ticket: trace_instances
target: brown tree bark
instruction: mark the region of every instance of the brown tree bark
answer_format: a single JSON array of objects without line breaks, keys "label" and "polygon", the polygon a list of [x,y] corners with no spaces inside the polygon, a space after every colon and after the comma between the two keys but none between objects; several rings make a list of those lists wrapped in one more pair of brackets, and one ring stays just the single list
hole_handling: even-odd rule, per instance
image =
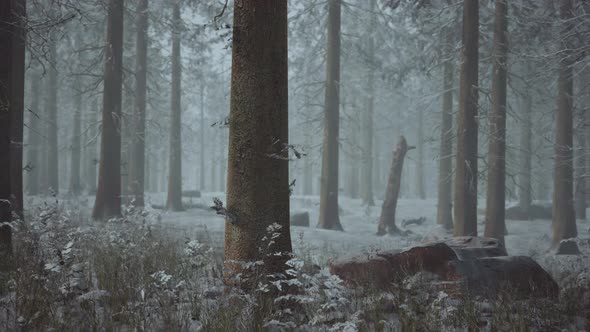
[{"label": "brown tree bark", "polygon": [[172,52],[172,65],[171,116],[170,139],[168,190],[166,208],[173,211],[183,211],[182,200],[182,159],[181,136],[181,75],[182,71],[181,64],[181,55],[180,42],[181,28],[182,24],[180,10],[180,0],[175,0],[173,6],[173,13]]},{"label": "brown tree bark", "polygon": [[82,102],[82,95],[80,91],[75,91],[74,99],[74,103],[73,130],[71,146],[71,158],[70,181],[69,193],[76,195],[82,192],[82,188],[80,167],[81,161],[81,117],[83,105]]},{"label": "brown tree bark", "polygon": [[573,0],[561,0],[560,5],[560,16],[562,21],[561,44],[561,56],[559,66],[557,111],[556,118],[556,132],[555,155],[553,207],[553,235],[552,244],[555,248],[562,240],[577,237],[577,231],[575,213],[573,203],[573,67],[571,36],[573,27],[571,21],[574,15]]},{"label": "brown tree bark", "polygon": [[375,45],[374,36],[376,24],[376,13],[375,15],[376,0],[369,0],[369,15],[371,15],[369,26],[367,42],[368,67],[367,86],[367,110],[363,114],[363,157],[362,179],[363,185],[363,203],[369,206],[374,206],[373,183],[373,163],[374,115],[374,89]]},{"label": "brown tree bark", "polygon": [[446,58],[443,71],[443,92],[440,146],[439,169],[438,204],[437,205],[437,223],[450,230],[453,226],[452,207],[452,181],[453,177],[452,160],[452,146],[453,134],[452,130],[453,112],[453,74],[454,68],[453,64],[452,47],[454,39],[453,33],[450,29],[444,32],[443,36],[444,40],[444,55]]},{"label": "brown tree bark", "polygon": [[[235,284],[236,273],[245,272],[242,265],[234,262],[250,262],[263,260],[264,264],[260,266],[263,275],[283,272],[292,250],[289,223],[288,127],[288,105],[287,0],[241,0],[234,3],[230,121],[227,197],[227,209],[235,218],[226,218],[224,259],[226,268],[225,278],[226,284]],[[241,278],[242,286],[247,288],[256,286],[254,277],[246,272]],[[268,242],[269,232],[276,234],[272,242]],[[274,230],[268,230],[273,225]]]},{"label": "brown tree bark", "polygon": [[384,200],[382,207],[381,216],[379,222],[377,235],[394,234],[400,233],[400,231],[397,227],[395,222],[396,208],[400,190],[402,173],[405,155],[410,150],[416,148],[412,146],[408,146],[405,138],[401,136],[399,141],[393,154],[393,159]]},{"label": "brown tree bark", "polygon": [[495,7],[495,14],[492,86],[492,105],[489,120],[490,129],[488,163],[486,214],[484,236],[498,239],[504,243],[505,223],[505,203],[506,181],[505,177],[506,161],[506,108],[507,74],[508,33],[507,28],[507,0],[496,0]]},{"label": "brown tree bark", "polygon": [[49,56],[51,63],[48,69],[48,80],[47,111],[48,115],[47,122],[47,141],[48,146],[47,151],[47,187],[43,188],[44,192],[51,194],[59,192],[59,164],[58,133],[59,129],[58,118],[58,68],[59,60],[57,57],[57,37],[55,32],[51,33],[49,48]]},{"label": "brown tree bark", "polygon": [[42,79],[37,69],[33,69],[32,72],[30,82],[31,101],[28,124],[29,131],[27,148],[27,164],[29,167],[27,173],[27,191],[30,196],[39,195],[40,179],[40,172],[43,167],[41,161],[41,153],[42,149],[41,142],[42,134],[40,126],[39,116],[40,112],[39,103],[40,93],[41,95],[40,84]]},{"label": "brown tree bark", "polygon": [[130,192],[133,198],[133,205],[139,207],[144,207],[145,175],[145,169],[146,159],[145,155],[146,107],[147,102],[146,98],[147,88],[147,58],[149,17],[148,0],[141,0],[137,2],[136,41],[136,65],[135,98],[133,118],[132,148],[129,169],[129,180]]},{"label": "brown tree bark", "polygon": [[23,152],[24,104],[25,76],[25,59],[26,37],[25,23],[26,11],[26,0],[13,0],[12,17],[14,23],[13,32],[13,46],[12,51],[14,52],[12,66],[13,73],[12,75],[13,83],[11,84],[12,90],[11,104],[10,108],[11,116],[11,156],[10,160],[11,164],[11,175],[12,210],[21,220],[24,219],[23,182]]},{"label": "brown tree bark", "polygon": [[340,35],[341,13],[341,0],[329,0],[328,12],[328,25],[326,67],[325,100],[325,107],[324,128],[321,177],[320,204],[318,227],[324,229],[343,230],[340,222],[338,205],[339,173],[339,100],[340,78]]},{"label": "brown tree bark", "polygon": [[477,116],[478,110],[478,95],[479,91],[478,84],[479,12],[479,0],[465,0],[463,10],[462,60],[459,105],[459,113],[457,121],[457,142],[454,202],[454,236],[477,236],[477,186],[478,174],[477,164],[478,130]]},{"label": "brown tree bark", "polygon": [[123,19],[124,5],[122,0],[109,0],[107,7],[108,14],[107,21],[107,32],[105,54],[104,83],[102,121],[102,133],[97,191],[93,214],[93,218],[101,220],[121,215],[121,125],[122,89],[123,31],[124,24]]}]

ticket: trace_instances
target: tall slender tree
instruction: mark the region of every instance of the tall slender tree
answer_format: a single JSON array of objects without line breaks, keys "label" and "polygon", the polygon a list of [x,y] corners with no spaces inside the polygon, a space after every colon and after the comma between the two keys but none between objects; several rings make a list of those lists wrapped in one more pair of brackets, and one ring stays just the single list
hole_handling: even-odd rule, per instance
[{"label": "tall slender tree", "polygon": [[[77,195],[82,191],[81,170],[80,163],[81,165],[81,117],[83,105],[82,96],[82,91],[75,91],[73,96],[74,102],[73,131],[71,145],[72,152],[71,153],[70,180],[69,193]],[[81,86],[79,81],[77,86]]]},{"label": "tall slender tree", "polygon": [[560,0],[560,14],[562,27],[561,32],[561,49],[559,63],[558,92],[557,104],[555,154],[553,207],[553,235],[552,244],[555,248],[562,240],[577,237],[577,230],[573,198],[573,71],[574,59],[572,42],[574,9],[573,0]]},{"label": "tall slender tree", "polygon": [[340,77],[340,46],[341,0],[329,0],[328,11],[328,25],[326,65],[325,100],[325,109],[322,163],[319,218],[318,227],[326,229],[343,230],[340,223],[338,207],[339,153],[339,99]]},{"label": "tall slender tree", "polygon": [[28,114],[28,129],[27,160],[28,170],[27,189],[28,195],[38,195],[39,193],[40,172],[42,167],[41,158],[41,132],[39,116],[39,107],[41,75],[36,68],[31,70],[32,72],[30,82],[31,101],[30,110]]},{"label": "tall slender tree", "polygon": [[363,202],[369,206],[374,206],[373,187],[373,164],[374,116],[374,84],[375,76],[374,72],[375,64],[375,43],[374,36],[376,28],[376,15],[375,10],[376,4],[376,0],[369,0],[369,13],[370,17],[367,42],[368,70],[367,83],[367,108],[363,114],[363,163],[363,173],[362,177],[363,189]]},{"label": "tall slender tree", "polygon": [[170,143],[169,158],[169,166],[168,189],[166,208],[170,210],[177,211],[183,210],[182,201],[182,169],[181,128],[181,96],[182,92],[181,87],[181,75],[182,71],[181,60],[181,51],[180,40],[182,23],[180,10],[181,0],[175,0],[173,3],[173,19],[172,46],[172,74],[171,107]]},{"label": "tall slender tree", "polygon": [[205,85],[202,81],[200,89],[200,151],[199,149],[200,155],[199,180],[199,186],[201,191],[204,191],[206,189],[205,178],[205,115],[204,117],[205,109],[205,105],[204,101],[205,97]]},{"label": "tall slender tree", "polygon": [[[227,284],[233,284],[237,273],[244,272],[241,278],[243,287],[255,287],[254,280],[238,262],[264,261],[262,275],[270,275],[283,271],[292,250],[289,223],[288,112],[287,0],[241,0],[234,3],[231,91],[229,126],[229,136],[227,188],[227,210],[229,214],[226,219],[224,260],[227,268],[225,278]],[[265,241],[271,232],[272,242]]]},{"label": "tall slender tree", "polygon": [[454,218],[455,216],[454,231],[455,236],[477,236],[477,178],[478,171],[477,166],[478,128],[477,118],[478,108],[478,60],[479,38],[479,0],[465,0],[463,8],[462,58],[460,85],[459,112],[457,123],[457,143],[455,181]]},{"label": "tall slender tree", "polygon": [[[519,207],[522,212],[529,215],[532,203],[532,183],[531,179],[532,171],[532,157],[533,153],[532,136],[532,95],[531,97],[532,90],[527,86],[521,100],[522,119],[520,133],[520,159],[519,184],[518,188],[519,192],[518,197]],[[526,75],[530,72],[529,68]]]},{"label": "tall slender tree", "polygon": [[147,88],[147,61],[148,39],[149,15],[149,5],[148,0],[140,0],[137,4],[137,18],[136,27],[137,31],[136,44],[136,63],[135,100],[133,118],[132,151],[130,162],[129,183],[135,206],[144,207],[145,175],[145,167],[146,159],[145,155],[146,107],[147,102],[146,98]]},{"label": "tall slender tree", "polygon": [[48,70],[47,99],[47,134],[48,146],[46,155],[47,169],[46,183],[47,187],[42,189],[47,193],[59,193],[59,163],[58,134],[59,130],[58,117],[58,74],[59,60],[57,55],[58,37],[54,27],[50,35],[49,52],[49,58],[51,62]]},{"label": "tall slender tree", "polygon": [[105,62],[103,90],[102,133],[97,191],[93,213],[93,219],[103,219],[121,215],[121,111],[122,89],[123,32],[124,0],[108,0],[107,7],[108,12],[105,54]]},{"label": "tall slender tree", "polygon": [[507,0],[495,0],[495,20],[493,46],[492,101],[491,111],[489,120],[490,124],[489,151],[487,190],[486,219],[484,235],[504,241],[505,225],[505,206],[506,178],[505,174],[506,164],[506,102],[507,80],[507,62],[508,46],[507,15],[508,11]]},{"label": "tall slender tree", "polygon": [[453,110],[453,85],[454,59],[452,55],[452,47],[454,40],[454,35],[452,29],[445,29],[442,36],[445,60],[443,70],[443,92],[440,147],[438,199],[437,208],[437,223],[444,226],[447,229],[451,229],[453,224],[452,211],[452,179],[453,175],[452,164],[452,146],[453,134],[452,130]]}]

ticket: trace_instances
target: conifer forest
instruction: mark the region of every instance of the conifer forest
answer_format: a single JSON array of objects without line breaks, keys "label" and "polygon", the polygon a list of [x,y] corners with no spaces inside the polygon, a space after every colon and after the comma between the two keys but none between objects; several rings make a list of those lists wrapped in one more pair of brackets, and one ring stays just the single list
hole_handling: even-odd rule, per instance
[{"label": "conifer forest", "polygon": [[590,27],[590,0],[0,0],[0,331],[344,331],[590,331]]}]

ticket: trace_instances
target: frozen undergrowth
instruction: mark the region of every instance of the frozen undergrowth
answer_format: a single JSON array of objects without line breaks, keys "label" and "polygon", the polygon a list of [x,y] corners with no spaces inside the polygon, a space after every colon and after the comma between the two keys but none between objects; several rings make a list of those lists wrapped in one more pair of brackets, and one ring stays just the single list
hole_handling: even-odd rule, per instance
[{"label": "frozen undergrowth", "polygon": [[[406,237],[375,237],[378,208],[364,208],[355,200],[342,199],[342,221],[346,233],[295,227],[291,230],[297,257],[290,262],[292,279],[281,281],[261,280],[256,292],[248,295],[234,292],[224,292],[221,284],[223,220],[209,211],[200,210],[172,213],[126,208],[124,218],[102,223],[90,222],[88,215],[92,200],[86,198],[50,200],[35,198],[28,201],[35,207],[26,224],[19,224],[15,237],[15,272],[0,275],[0,330],[57,330],[119,330],[232,331],[297,329],[303,331],[442,330],[463,329],[514,330],[587,329],[590,318],[590,278],[588,257],[554,257],[546,254],[550,226],[548,221],[508,222],[508,249],[511,254],[525,254],[533,256],[553,275],[563,289],[559,301],[515,301],[506,296],[493,303],[470,298],[454,299],[443,292],[429,289],[428,276],[420,275],[392,288],[391,294],[374,290],[354,291],[343,287],[338,278],[327,273],[327,262],[335,256],[408,247],[446,234],[434,225],[435,201],[404,200],[400,202],[399,219],[425,216],[428,223],[407,227],[414,233]],[[309,211],[313,221],[317,216],[317,197],[293,197],[292,209]],[[264,295],[286,283],[298,285],[302,292],[273,300]],[[588,255],[587,237],[580,226],[582,249]],[[203,197],[203,203],[210,202],[216,193]]]}]

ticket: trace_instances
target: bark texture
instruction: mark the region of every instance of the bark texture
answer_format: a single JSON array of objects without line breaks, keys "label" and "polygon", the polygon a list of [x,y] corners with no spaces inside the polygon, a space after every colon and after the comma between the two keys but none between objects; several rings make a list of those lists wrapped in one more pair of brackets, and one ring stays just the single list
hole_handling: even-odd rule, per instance
[{"label": "bark texture", "polygon": [[382,207],[381,216],[379,222],[377,235],[394,234],[401,232],[397,227],[395,221],[396,208],[400,190],[402,173],[405,156],[408,150],[416,148],[408,145],[406,140],[402,135],[393,155],[393,159],[384,200]]},{"label": "bark texture", "polygon": [[437,223],[450,230],[453,226],[452,207],[452,180],[453,176],[452,161],[452,146],[453,134],[452,130],[453,110],[453,79],[454,63],[452,55],[453,34],[450,29],[444,33],[444,47],[446,59],[443,71],[443,95],[442,108],[441,131],[440,147],[439,168],[439,181],[437,211]]},{"label": "bark texture", "polygon": [[325,98],[325,109],[322,163],[320,200],[320,206],[318,227],[325,229],[339,230],[343,230],[340,223],[338,206],[339,172],[339,99],[340,77],[340,35],[341,13],[341,0],[329,0],[328,27],[326,69]]},{"label": "bark texture", "polygon": [[573,29],[571,21],[574,13],[573,0],[561,0],[560,5],[560,14],[562,21],[561,55],[559,67],[557,112],[556,117],[556,132],[553,203],[553,235],[552,244],[556,248],[562,240],[577,237],[577,230],[573,199],[573,71],[572,38],[571,34]]},{"label": "bark texture", "polygon": [[495,14],[492,85],[492,105],[489,119],[490,129],[488,161],[489,166],[487,184],[487,195],[485,227],[484,236],[497,239],[504,242],[505,224],[505,206],[506,178],[505,174],[506,164],[506,110],[508,37],[507,32],[507,0],[496,0],[495,7]]},{"label": "bark texture", "polygon": [[173,7],[172,58],[172,86],[170,140],[169,165],[168,190],[166,208],[173,211],[179,211],[183,210],[182,201],[182,165],[181,130],[181,72],[182,74],[181,61],[180,36],[181,32],[180,0],[175,0]]},{"label": "bark texture", "polygon": [[[289,224],[288,126],[287,13],[287,0],[237,0],[234,5],[231,91],[227,186],[227,209],[235,218],[226,218],[224,259],[227,269],[224,277],[227,284],[236,284],[236,273],[244,272],[244,266],[236,262],[248,262],[263,260],[264,264],[260,266],[264,275],[285,271],[285,262],[292,252]],[[256,287],[251,274],[244,273],[240,282],[243,287]],[[277,234],[272,243],[267,241],[269,233]]]},{"label": "bark texture", "polygon": [[102,134],[97,191],[93,215],[94,219],[105,219],[121,215],[121,116],[122,94],[123,28],[124,5],[122,0],[109,0],[107,8],[108,12],[105,56],[103,104],[102,119]]},{"label": "bark texture", "polygon": [[135,100],[133,118],[132,148],[129,171],[129,180],[130,192],[133,198],[133,206],[144,207],[145,175],[145,166],[146,162],[145,151],[146,110],[147,74],[147,58],[149,17],[148,4],[148,0],[139,0],[137,4],[137,16],[136,27],[137,31],[136,42],[136,63]]},{"label": "bark texture", "polygon": [[14,23],[12,34],[14,34],[13,39],[12,77],[11,91],[12,95],[10,103],[11,121],[11,155],[10,159],[11,165],[11,188],[12,210],[20,219],[24,219],[23,184],[23,146],[24,110],[25,58],[26,36],[25,24],[26,10],[26,0],[4,0],[13,2],[12,9],[12,19]]},{"label": "bark texture", "polygon": [[477,116],[478,110],[478,72],[479,6],[478,0],[465,0],[463,10],[462,60],[459,105],[459,113],[457,121],[457,145],[454,201],[454,236],[477,236],[477,187],[478,171],[477,166],[478,130]]}]

